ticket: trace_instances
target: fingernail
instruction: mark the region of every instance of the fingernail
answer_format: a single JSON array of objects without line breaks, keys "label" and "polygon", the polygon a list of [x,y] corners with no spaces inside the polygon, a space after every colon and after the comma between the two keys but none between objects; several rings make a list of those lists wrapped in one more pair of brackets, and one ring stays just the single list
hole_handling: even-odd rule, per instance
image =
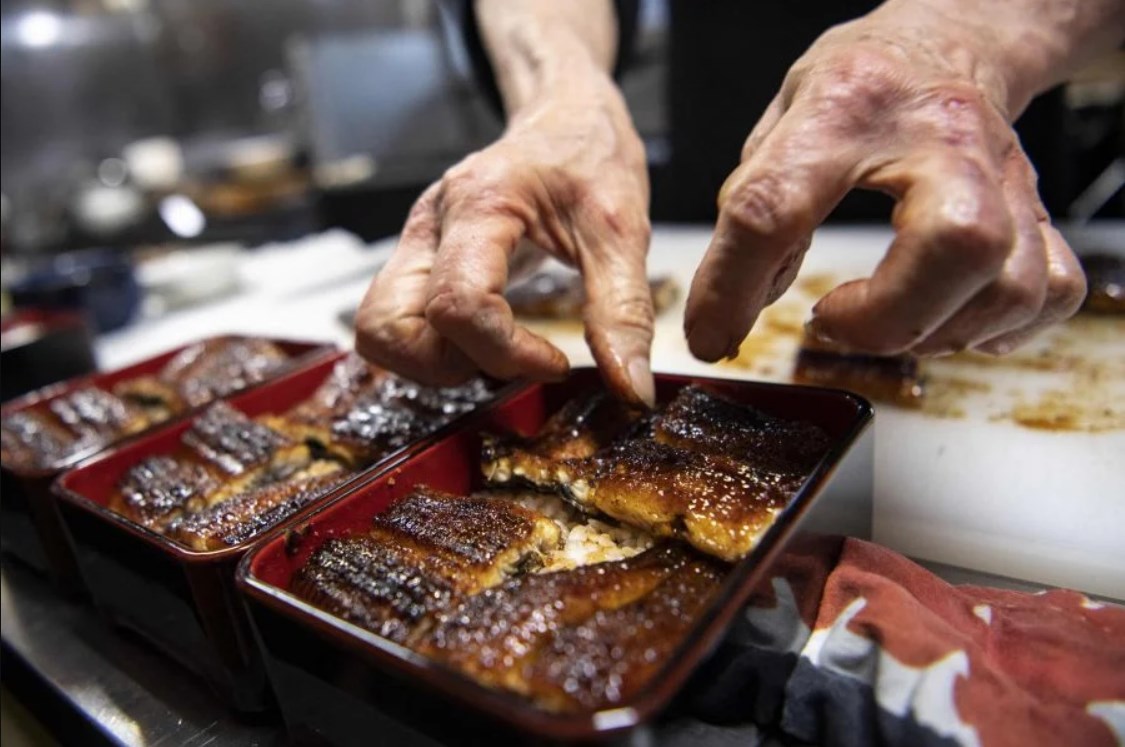
[{"label": "fingernail", "polygon": [[737,359],[741,351],[741,341],[736,340],[732,342],[731,346],[728,349],[724,357],[728,360],[733,360]]},{"label": "fingernail", "polygon": [[630,361],[627,368],[634,393],[647,407],[653,407],[655,403],[655,385],[649,361],[643,357],[636,357]]},{"label": "fingernail", "polygon": [[1008,342],[992,342],[977,346],[977,350],[993,356],[1003,356],[1009,354],[1013,350],[1015,346]]},{"label": "fingernail", "polygon": [[714,362],[724,357],[730,349],[730,341],[725,334],[715,329],[703,327],[693,331],[694,333],[688,339],[690,351],[699,359],[708,362]]},{"label": "fingernail", "polygon": [[835,344],[836,340],[826,332],[820,319],[815,315],[805,323],[804,328],[805,334],[817,341],[828,344]]}]

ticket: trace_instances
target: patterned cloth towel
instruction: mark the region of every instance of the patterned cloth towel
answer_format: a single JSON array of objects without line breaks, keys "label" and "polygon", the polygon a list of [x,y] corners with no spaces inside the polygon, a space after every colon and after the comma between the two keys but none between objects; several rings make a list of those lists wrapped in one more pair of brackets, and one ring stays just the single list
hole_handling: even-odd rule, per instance
[{"label": "patterned cloth towel", "polygon": [[[769,586],[754,597],[721,650],[696,677],[679,717],[671,716],[656,740],[664,744],[805,742],[832,747],[876,745],[995,747],[1125,745],[1125,607],[1095,602],[1076,592],[1060,590],[1031,594],[974,586],[953,586],[890,550],[856,539],[818,538],[804,541],[781,560]],[[761,728],[746,725],[748,714]]]}]

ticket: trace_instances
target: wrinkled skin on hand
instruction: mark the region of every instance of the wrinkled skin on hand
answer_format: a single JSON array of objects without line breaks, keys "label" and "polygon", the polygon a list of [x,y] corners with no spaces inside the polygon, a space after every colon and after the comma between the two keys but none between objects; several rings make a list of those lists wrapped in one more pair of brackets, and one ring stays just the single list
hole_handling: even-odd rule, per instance
[{"label": "wrinkled skin on hand", "polygon": [[394,254],[370,286],[357,314],[357,350],[369,359],[424,383],[449,385],[481,372],[504,379],[523,377],[544,380],[560,379],[569,371],[566,356],[546,340],[518,324],[503,296],[516,250],[529,242],[582,271],[587,295],[584,322],[591,351],[611,389],[626,399],[651,402],[653,384],[648,362],[652,333],[652,303],[644,269],[649,239],[647,175],[643,148],[619,95],[608,78],[573,103],[550,101],[520,114],[496,143],[466,158],[425,191],[411,211]]},{"label": "wrinkled skin on hand", "polygon": [[826,340],[869,353],[939,355],[970,348],[996,354],[1008,352],[1046,326],[1072,315],[1085,295],[1085,279],[1070,248],[1051,224],[1037,194],[1036,176],[1009,124],[1009,113],[1026,105],[1009,92],[1000,73],[986,62],[992,41],[987,30],[964,28],[951,19],[913,15],[885,6],[871,15],[829,30],[793,65],[780,91],[746,141],[740,162],[719,195],[720,215],[712,242],[696,274],[688,300],[685,329],[692,353],[707,361],[734,354],[763,307],[777,299],[793,280],[815,229],[851,188],[882,190],[895,198],[893,243],[871,277],[841,284],[818,302],[808,331]]}]

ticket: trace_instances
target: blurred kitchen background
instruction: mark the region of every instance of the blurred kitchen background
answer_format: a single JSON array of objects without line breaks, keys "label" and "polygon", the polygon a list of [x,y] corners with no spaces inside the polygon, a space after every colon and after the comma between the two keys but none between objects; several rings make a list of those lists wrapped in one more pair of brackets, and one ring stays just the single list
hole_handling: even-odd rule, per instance
[{"label": "blurred kitchen background", "polygon": [[[137,307],[98,316],[101,331],[136,320],[147,288],[184,273],[168,256],[188,250],[211,257],[211,287],[186,295],[188,301],[225,291],[222,257],[261,245],[340,227],[369,242],[396,232],[417,193],[451,164],[497,137],[502,123],[473,80],[457,16],[462,3],[412,0],[2,0],[2,62],[2,236],[5,301],[49,303],[60,273],[107,280],[114,292]],[[1085,73],[1082,81],[1044,97],[1027,116],[1036,122],[1023,137],[1041,172],[1044,197],[1056,217],[1076,221],[1125,215],[1123,147],[1124,76],[1119,55]],[[706,221],[714,199],[666,168],[675,142],[668,58],[691,44],[674,37],[680,0],[641,0],[632,60],[621,81],[646,144],[654,176],[654,220]],[[182,298],[147,309],[159,314],[187,301]]]}]

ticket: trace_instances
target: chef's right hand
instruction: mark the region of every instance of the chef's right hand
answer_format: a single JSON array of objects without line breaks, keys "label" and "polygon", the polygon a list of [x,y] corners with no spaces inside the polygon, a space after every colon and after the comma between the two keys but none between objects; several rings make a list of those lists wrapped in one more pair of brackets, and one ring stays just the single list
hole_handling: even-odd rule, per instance
[{"label": "chef's right hand", "polygon": [[559,379],[568,372],[568,360],[558,348],[519,324],[503,296],[515,247],[525,238],[582,273],[587,299],[583,313],[587,342],[607,384],[619,397],[652,404],[653,384],[649,361],[654,313],[644,265],[649,242],[648,187],[644,150],[619,93],[607,75],[599,72],[518,113],[498,141],[457,164],[422,194],[410,213],[395,252],[371,284],[356,316],[356,350],[368,359],[426,384],[451,386],[481,372],[500,378]]},{"label": "chef's right hand", "polygon": [[[1099,16],[1112,21],[1112,0],[1099,13],[1093,0],[1040,0],[993,4],[964,0],[888,0],[871,14],[826,31],[791,68],[779,93],[745,143],[742,162],[719,192],[720,215],[710,247],[695,276],[686,306],[685,326],[691,352],[707,362],[735,353],[764,306],[776,300],[795,278],[815,229],[852,188],[877,189],[895,197],[895,238],[871,276],[842,283],[816,304],[808,331],[820,339],[874,355],[940,355],[971,349],[1002,355],[1075,312],[1085,295],[1085,277],[1067,242],[1052,225],[1037,192],[1035,172],[1009,123],[1057,73],[1047,61],[1063,56],[1075,28],[1094,27]],[[1115,37],[1111,21],[1108,33],[1091,32],[1111,43]]]}]

